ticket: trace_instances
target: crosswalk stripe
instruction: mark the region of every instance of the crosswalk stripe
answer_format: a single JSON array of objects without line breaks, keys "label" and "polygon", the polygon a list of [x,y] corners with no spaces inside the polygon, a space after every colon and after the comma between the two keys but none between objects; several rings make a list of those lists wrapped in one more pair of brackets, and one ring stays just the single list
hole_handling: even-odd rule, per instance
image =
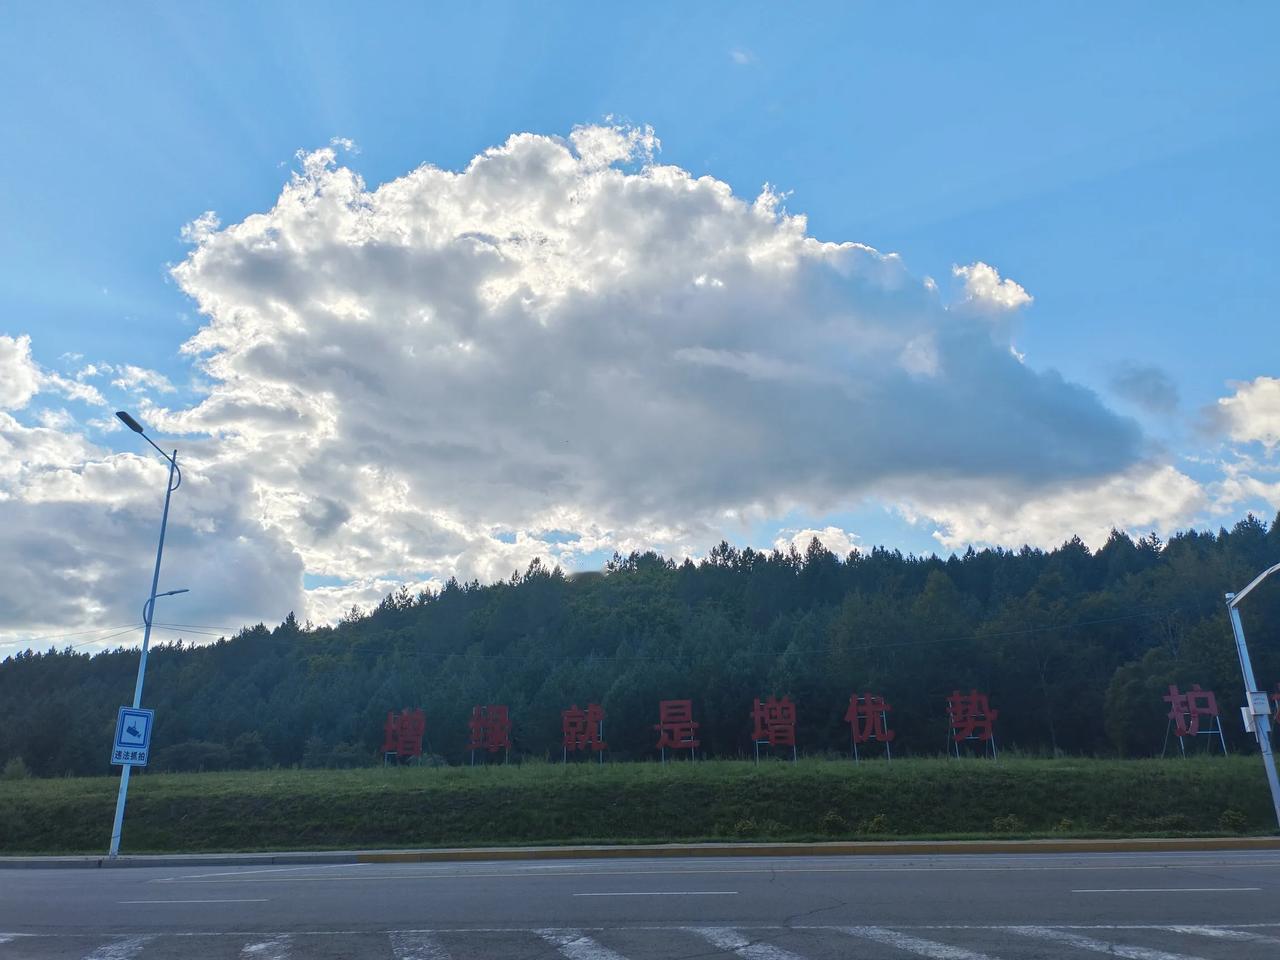
[{"label": "crosswalk stripe", "polygon": [[277,935],[268,940],[246,944],[240,953],[243,960],[287,960],[290,954],[291,938],[287,935]]},{"label": "crosswalk stripe", "polygon": [[839,927],[843,932],[888,945],[933,960],[993,960],[987,955],[963,948],[913,936],[883,927],[869,926]]},{"label": "crosswalk stripe", "polygon": [[1194,926],[1179,925],[1168,927],[1170,931],[1238,942],[1246,942],[1272,944],[1280,944],[1280,938],[1222,927]]},{"label": "crosswalk stripe", "polygon": [[688,931],[701,935],[719,949],[728,950],[747,960],[805,960],[798,955],[777,947],[751,940],[735,929],[724,927],[686,927]]},{"label": "crosswalk stripe", "polygon": [[111,941],[102,945],[86,956],[83,960],[133,960],[145,944],[154,939],[154,935],[143,935],[145,936],[126,937]]},{"label": "crosswalk stripe", "polygon": [[619,954],[601,945],[585,935],[582,931],[574,929],[540,929],[535,932],[545,940],[558,948],[561,954],[569,960],[627,960]]},{"label": "crosswalk stripe", "polygon": [[396,960],[449,960],[449,955],[430,934],[418,932],[392,932],[388,934]]},{"label": "crosswalk stripe", "polygon": [[1035,938],[1065,943],[1079,949],[1102,953],[1131,960],[1204,960],[1204,958],[1181,954],[1150,948],[1112,943],[1087,937],[1064,930],[1037,926],[1014,926],[1007,928],[1013,932]]}]

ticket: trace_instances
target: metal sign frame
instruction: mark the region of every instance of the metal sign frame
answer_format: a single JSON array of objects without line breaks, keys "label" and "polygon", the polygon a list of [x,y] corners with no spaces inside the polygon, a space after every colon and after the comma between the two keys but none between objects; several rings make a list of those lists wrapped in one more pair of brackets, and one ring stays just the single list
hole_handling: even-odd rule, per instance
[{"label": "metal sign frame", "polygon": [[[145,708],[121,706],[119,709],[114,739],[111,763],[115,765],[128,766],[146,766],[148,762],[150,741],[154,725],[154,710]],[[130,720],[144,724],[140,734],[133,728],[125,726]]]}]

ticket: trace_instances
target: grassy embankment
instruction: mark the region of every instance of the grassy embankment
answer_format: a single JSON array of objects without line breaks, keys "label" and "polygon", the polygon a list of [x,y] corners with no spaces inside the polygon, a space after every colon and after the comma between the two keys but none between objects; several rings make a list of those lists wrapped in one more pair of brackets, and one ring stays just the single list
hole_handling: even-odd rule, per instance
[{"label": "grassy embankment", "polygon": [[[125,852],[266,850],[594,842],[865,839],[914,837],[1031,836],[1070,837],[1258,833],[1274,829],[1265,780],[1256,756],[1157,761],[1039,760],[903,760],[860,764],[820,761],[752,763],[720,761],[698,763],[575,765],[528,764],[510,767],[325,771],[296,770],[141,776],[132,781],[124,838]],[[0,782],[0,853],[99,852],[105,847],[117,786],[115,777]]]}]

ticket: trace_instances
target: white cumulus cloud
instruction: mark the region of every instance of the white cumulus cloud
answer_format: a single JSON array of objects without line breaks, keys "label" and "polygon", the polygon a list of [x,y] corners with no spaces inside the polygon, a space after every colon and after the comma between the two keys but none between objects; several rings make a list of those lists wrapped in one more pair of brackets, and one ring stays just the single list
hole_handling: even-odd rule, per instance
[{"label": "white cumulus cloud", "polygon": [[1258,442],[1270,450],[1280,446],[1280,378],[1260,376],[1253,380],[1235,384],[1235,392],[1230,396],[1219,399],[1211,415],[1216,424],[1231,441],[1238,443]]},{"label": "white cumulus cloud", "polygon": [[970,545],[991,545],[1052,547],[1076,536],[1096,550],[1104,544],[1112,528],[1142,534],[1152,531],[1163,534],[1190,524],[1209,504],[1209,497],[1199,483],[1169,465],[1142,463],[1120,473],[1095,480],[1050,484],[1035,493],[1019,495],[961,485],[946,496],[908,502],[902,511],[912,521],[936,525],[932,536],[947,549],[958,550]]},{"label": "white cumulus cloud", "polygon": [[[566,137],[518,134],[455,171],[424,165],[373,188],[340,161],[333,145],[308,154],[271,207],[228,225],[206,212],[184,232],[192,250],[172,274],[202,314],[202,327],[182,348],[208,389],[194,406],[144,394],[136,411],[159,433],[177,437],[187,459],[187,481],[175,500],[174,569],[233,617],[279,618],[292,607],[320,621],[394,583],[504,577],[536,556],[564,563],[614,548],[699,554],[725,534],[726,516],[821,515],[876,496],[916,508],[939,521],[947,537],[1012,542],[1132,518],[1181,517],[1194,494],[1168,472],[1143,482],[1144,440],[1135,422],[1111,412],[1091,391],[1015,358],[989,315],[1031,302],[1024,289],[983,263],[961,268],[967,299],[948,308],[932,282],[912,276],[900,258],[858,243],[819,241],[771,188],[740,198],[722,181],[657,162],[659,142],[651,129],[608,124],[575,129]],[[70,624],[131,609],[117,600],[141,583],[162,489],[158,464],[50,438],[13,420],[7,427],[19,466],[0,467],[0,521],[8,549],[28,552],[31,583],[0,585],[0,610],[11,604],[10,626],[41,616],[21,592],[67,570],[77,601],[48,616]],[[119,374],[120,387],[164,392],[165,383],[142,371]],[[831,527],[814,532],[837,553],[854,547],[851,535]],[[303,571],[344,582],[302,593]],[[8,387],[11,409],[21,409],[34,386]],[[52,527],[59,542],[40,553],[35,531]],[[1067,506],[1045,521],[1051,496]],[[21,337],[9,353],[29,356]]]},{"label": "white cumulus cloud", "polygon": [[964,293],[966,301],[976,306],[1001,311],[1016,310],[1031,303],[1034,299],[1021,285],[1009,278],[1001,278],[996,268],[979,261],[967,266],[953,265],[953,274],[964,280]]},{"label": "white cumulus cloud", "polygon": [[828,550],[840,557],[845,557],[859,549],[857,535],[836,526],[827,526],[821,529],[809,528],[797,530],[783,530],[782,535],[774,541],[774,548],[785,553],[794,547],[802,555],[815,537]]},{"label": "white cumulus cloud", "polygon": [[39,390],[41,378],[39,367],[33,362],[30,352],[30,337],[25,335],[20,337],[0,336],[0,409],[15,410],[22,409]]}]

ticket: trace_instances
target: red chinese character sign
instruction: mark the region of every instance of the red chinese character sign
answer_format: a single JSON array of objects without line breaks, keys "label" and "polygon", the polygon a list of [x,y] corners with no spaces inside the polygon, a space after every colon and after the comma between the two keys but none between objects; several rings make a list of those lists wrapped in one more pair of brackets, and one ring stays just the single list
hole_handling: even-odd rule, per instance
[{"label": "red chinese character sign", "polygon": [[886,758],[891,759],[891,743],[896,735],[888,726],[887,714],[892,709],[883,696],[867,692],[862,694],[852,693],[844,720],[850,724],[851,749],[854,760],[859,760],[859,746],[874,741],[884,744]]},{"label": "red chinese character sign", "polygon": [[425,715],[422,709],[411,710],[406,706],[400,714],[388,712],[384,728],[384,742],[383,747],[384,761],[393,756],[398,760],[420,759],[425,729]]},{"label": "red chinese character sign", "polygon": [[575,704],[562,712],[562,743],[563,757],[566,763],[569,753],[589,750],[599,755],[602,762],[607,745],[603,739],[603,722],[606,714],[599,704],[589,703],[585,710],[581,709]]},{"label": "red chinese character sign", "polygon": [[796,760],[796,706],[788,697],[778,698],[771,695],[767,700],[755,699],[752,707],[753,732],[752,737],[755,748],[756,761],[758,762],[760,744],[766,744],[771,747],[791,747],[792,760]]},{"label": "red chinese character sign", "polygon": [[[1171,729],[1178,738],[1180,753],[1186,755],[1185,737],[1203,734],[1217,736],[1223,755],[1227,753],[1215,692],[1203,690],[1197,682],[1189,691],[1180,692],[1175,684],[1170,684],[1168,694],[1161,699],[1170,705],[1163,755],[1167,751],[1168,737]],[[1202,726],[1202,718],[1211,722]]]},{"label": "red chinese character sign", "polygon": [[659,702],[659,723],[653,726],[659,733],[659,738],[655,748],[660,750],[664,763],[666,758],[666,750],[689,750],[692,758],[696,749],[701,745],[696,733],[700,724],[693,720],[692,700],[664,700]]},{"label": "red chinese character sign", "polygon": [[952,746],[956,756],[960,757],[960,744],[964,742],[975,742],[984,753],[988,748],[993,759],[997,757],[994,727],[999,712],[990,708],[988,694],[972,689],[967,695],[956,689],[946,700],[950,725]]},{"label": "red chinese character sign", "polygon": [[471,761],[474,765],[476,751],[480,750],[495,754],[501,750],[505,751],[504,756],[509,759],[511,724],[507,705],[483,705],[474,706],[469,723]]}]

